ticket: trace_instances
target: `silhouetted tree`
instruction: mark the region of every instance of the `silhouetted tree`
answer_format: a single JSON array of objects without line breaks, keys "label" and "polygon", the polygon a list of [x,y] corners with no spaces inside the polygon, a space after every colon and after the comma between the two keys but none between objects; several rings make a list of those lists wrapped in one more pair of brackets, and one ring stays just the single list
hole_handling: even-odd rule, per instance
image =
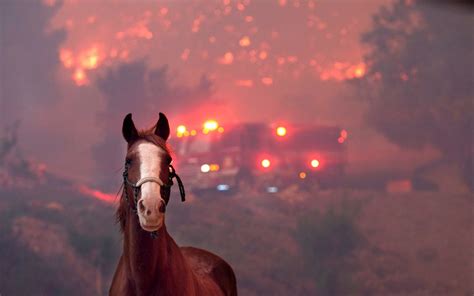
[{"label": "silhouetted tree", "polygon": [[369,52],[365,58],[369,70],[363,78],[354,80],[363,97],[369,100],[367,122],[392,141],[402,147],[419,148],[428,144],[438,148],[443,154],[442,162],[451,162],[460,168],[467,182],[472,190],[472,149],[473,49],[472,28],[474,24],[468,7],[455,5],[438,5],[428,2],[398,0],[389,7],[383,7],[373,17],[373,28],[362,36],[362,41],[369,46]]},{"label": "silhouetted tree", "polygon": [[22,1],[0,0],[0,123],[9,124],[30,114],[35,110],[54,103],[60,98],[57,92],[57,81],[56,77],[57,69],[60,64],[58,57],[60,45],[66,38],[65,30],[50,29],[50,21],[63,4],[59,0],[54,6],[47,6],[40,0]]}]

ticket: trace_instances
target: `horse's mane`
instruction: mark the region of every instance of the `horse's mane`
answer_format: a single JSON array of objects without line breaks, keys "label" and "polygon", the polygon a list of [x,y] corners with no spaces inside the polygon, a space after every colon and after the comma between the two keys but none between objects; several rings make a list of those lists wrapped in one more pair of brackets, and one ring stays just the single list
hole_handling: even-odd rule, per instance
[{"label": "horse's mane", "polygon": [[[163,149],[168,155],[172,155],[172,150],[165,140],[155,134],[156,125],[155,125],[147,129],[143,129],[138,131],[138,138],[134,142],[141,140],[144,140],[154,144]],[[125,223],[126,221],[128,208],[129,206],[126,201],[122,196],[124,194],[124,190],[126,190],[122,184],[117,195],[120,199],[119,202],[119,206],[117,209],[115,216],[116,216],[116,220],[120,227],[121,232],[123,232],[125,228]]]}]

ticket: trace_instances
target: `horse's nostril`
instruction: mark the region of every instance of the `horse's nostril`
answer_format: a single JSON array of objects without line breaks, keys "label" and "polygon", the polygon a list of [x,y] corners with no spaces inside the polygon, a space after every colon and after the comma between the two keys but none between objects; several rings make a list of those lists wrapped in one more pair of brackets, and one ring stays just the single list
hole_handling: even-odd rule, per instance
[{"label": "horse's nostril", "polygon": [[143,201],[141,201],[137,204],[139,204],[139,210],[140,212],[144,212],[145,210],[145,206],[143,205]]},{"label": "horse's nostril", "polygon": [[166,209],[166,204],[164,202],[160,202],[159,211],[161,213],[165,213]]}]

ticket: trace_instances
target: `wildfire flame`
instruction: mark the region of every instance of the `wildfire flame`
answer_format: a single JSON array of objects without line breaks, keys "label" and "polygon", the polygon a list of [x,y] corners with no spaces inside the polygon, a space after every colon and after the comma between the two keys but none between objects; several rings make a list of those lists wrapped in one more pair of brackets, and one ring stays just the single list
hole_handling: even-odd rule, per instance
[{"label": "wildfire flame", "polygon": [[76,85],[80,86],[84,85],[88,83],[88,80],[85,73],[83,69],[79,68],[77,69],[76,69],[73,75],[73,79],[76,84]]},{"label": "wildfire flame", "polygon": [[[342,81],[365,77],[367,70],[366,64],[354,61],[354,54],[350,53],[344,62],[334,60],[331,53],[319,52],[309,41],[318,38],[342,43],[350,36],[354,36],[357,32],[351,27],[352,23],[347,21],[337,28],[330,27],[327,21],[316,15],[317,6],[312,0],[305,4],[298,0],[277,0],[272,4],[268,4],[269,9],[275,9],[283,11],[297,9],[300,15],[295,24],[308,30],[308,34],[303,41],[309,43],[303,47],[288,43],[289,34],[286,30],[258,26],[260,20],[267,11],[263,10],[253,10],[252,15],[246,14],[255,2],[248,0],[210,2],[208,10],[201,10],[203,3],[199,1],[186,1],[182,4],[182,10],[162,5],[155,7],[145,4],[135,9],[125,10],[119,6],[112,8],[120,17],[115,18],[108,15],[101,16],[79,9],[75,0],[65,0],[53,27],[64,28],[68,31],[68,38],[59,52],[59,59],[65,69],[70,70],[72,79],[77,86],[88,85],[90,73],[104,66],[109,66],[120,60],[128,60],[145,56],[150,56],[150,52],[159,52],[156,56],[163,54],[172,62],[196,66],[209,65],[216,76],[225,79],[226,75],[219,75],[234,70],[242,74],[242,68],[255,75],[234,82],[235,86],[244,88],[273,85],[275,81],[286,81],[290,79],[298,79],[308,73],[323,81],[331,80]],[[176,43],[176,37],[189,39],[193,47],[183,47],[171,54],[166,52],[166,46],[157,46],[156,44]],[[57,0],[42,0],[45,5],[53,5]],[[195,37],[206,42],[194,42]],[[280,44],[287,44],[283,52]],[[407,81],[406,75],[402,75],[401,79]]]},{"label": "wildfire flame", "polygon": [[[59,58],[61,62],[66,69],[73,69],[72,80],[79,86],[85,85],[89,83],[86,71],[93,70],[99,67],[101,62],[104,58],[99,49],[99,45],[94,45],[79,53],[75,55],[72,50],[67,48],[61,48],[59,54]],[[117,55],[116,49],[115,52],[111,52],[110,56],[114,54]]]},{"label": "wildfire flame", "polygon": [[113,194],[104,193],[104,192],[94,189],[91,188],[84,185],[80,185],[78,189],[80,193],[84,194],[99,200],[109,203],[114,203],[117,197]]}]

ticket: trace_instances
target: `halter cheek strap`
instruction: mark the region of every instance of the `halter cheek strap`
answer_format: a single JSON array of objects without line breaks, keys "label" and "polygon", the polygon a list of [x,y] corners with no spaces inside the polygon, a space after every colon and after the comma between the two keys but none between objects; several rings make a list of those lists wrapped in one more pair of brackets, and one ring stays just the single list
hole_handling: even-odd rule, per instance
[{"label": "halter cheek strap", "polygon": [[169,168],[170,166],[169,184],[170,184],[169,186],[170,188],[173,184],[173,183],[172,179],[175,178],[178,184],[179,192],[180,190],[181,201],[184,202],[185,202],[185,191],[183,183],[180,177],[177,175],[175,170],[173,166],[170,163]]}]

